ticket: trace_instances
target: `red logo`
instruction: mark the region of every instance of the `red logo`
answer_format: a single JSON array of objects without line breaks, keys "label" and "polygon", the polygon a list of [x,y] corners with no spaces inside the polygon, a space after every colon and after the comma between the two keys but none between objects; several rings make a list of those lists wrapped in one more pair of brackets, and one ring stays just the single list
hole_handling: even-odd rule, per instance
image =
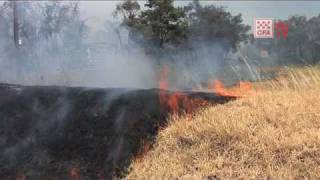
[{"label": "red logo", "polygon": [[255,19],[254,26],[254,37],[257,38],[273,38],[274,36],[274,34],[273,19]]},{"label": "red logo", "polygon": [[[274,24],[273,19],[269,19],[265,18],[263,19],[255,19],[254,22],[254,37],[257,38],[274,38]],[[281,21],[277,21],[275,24],[275,31],[278,39],[282,37],[281,36],[285,39],[286,39],[288,35],[289,27],[287,23]]]},{"label": "red logo", "polygon": [[285,39],[287,38],[288,32],[288,28],[289,30],[288,24],[287,24],[283,22],[280,21],[276,23],[275,28],[276,26],[276,32],[278,40],[281,36]]}]

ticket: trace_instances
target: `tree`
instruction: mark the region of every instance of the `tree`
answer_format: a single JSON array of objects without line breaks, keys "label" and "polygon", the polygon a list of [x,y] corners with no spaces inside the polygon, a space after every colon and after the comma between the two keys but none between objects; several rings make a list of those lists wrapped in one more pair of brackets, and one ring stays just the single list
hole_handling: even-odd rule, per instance
[{"label": "tree", "polygon": [[173,6],[173,0],[149,0],[145,6],[150,8],[142,12],[140,18],[140,22],[144,31],[145,36],[146,40],[151,42],[158,47],[162,48],[165,43],[173,43],[173,44],[182,42],[182,40],[186,38],[186,32],[187,24],[185,20],[185,16],[184,12],[182,8],[177,8]]},{"label": "tree", "polygon": [[13,25],[14,43],[16,48],[19,48],[20,44],[19,29],[19,19],[18,15],[19,16],[17,7],[17,3],[15,0],[11,2],[14,4],[12,4],[13,8]]},{"label": "tree", "polygon": [[234,16],[229,12],[226,11],[224,7],[217,7],[213,5],[203,6],[200,5],[199,0],[195,0],[188,5],[185,9],[188,19],[189,25],[189,39],[194,42],[218,43],[220,43],[225,48],[227,53],[231,49],[235,49],[238,44],[243,41],[247,41],[249,37],[247,33],[249,31],[250,27],[246,25],[242,24],[242,15],[240,14]]},{"label": "tree", "polygon": [[[18,4],[15,0],[11,1],[5,1],[0,8],[0,14],[2,23],[9,23],[9,20],[7,19],[12,19],[12,28],[9,28],[13,30],[12,37],[13,38],[9,41],[13,41],[15,48],[19,48],[20,33],[21,21],[20,23],[19,13],[19,9]],[[9,24],[7,24],[3,27],[8,28]],[[3,29],[1,30],[4,31],[8,31],[8,29],[7,30]]]},{"label": "tree", "polygon": [[45,3],[41,8],[43,17],[44,17],[39,31],[40,35],[46,38],[48,38],[55,34],[59,34],[63,29],[75,21],[79,21],[78,7],[78,3],[62,4],[60,2],[56,1],[55,2],[49,3]]},{"label": "tree", "polygon": [[123,25],[129,26],[130,27],[134,25],[137,17],[137,15],[140,9],[140,7],[139,3],[135,0],[128,0],[124,2],[117,5],[115,10],[114,15],[121,15],[123,18]]},{"label": "tree", "polygon": [[308,39],[310,43],[308,44],[311,55],[312,60],[315,62],[319,62],[320,60],[320,23],[320,13],[318,16],[314,17],[311,18],[308,22],[308,24],[306,28],[307,29],[307,33]]},{"label": "tree", "polygon": [[[14,40],[13,36],[10,30],[12,28],[10,28],[12,20],[12,5],[10,2],[4,1],[0,8],[0,40],[1,38],[0,47],[1,45],[0,51],[2,50],[4,51],[0,53],[2,54],[5,52],[11,51],[9,50],[13,48],[14,48]],[[11,43],[12,41],[13,43]],[[10,45],[12,44],[12,46]]]},{"label": "tree", "polygon": [[[87,48],[85,40],[87,30],[86,21],[80,16],[78,3],[62,3],[55,1],[52,2],[6,1],[0,7],[0,51],[2,62],[10,66],[17,71],[16,79],[19,81],[23,80],[24,73],[29,72],[41,71],[41,65],[44,70],[49,63],[54,64],[55,62],[59,66],[72,65],[72,66],[81,64],[80,60],[86,60],[86,50]],[[22,40],[22,45],[18,42]]]},{"label": "tree", "polygon": [[135,27],[137,26],[138,22],[138,16],[140,13],[140,6],[137,0],[126,0],[125,2],[121,3],[116,6],[116,9],[113,14],[119,17],[119,16],[123,18],[122,19],[121,26],[124,26],[129,29],[129,39],[133,41],[134,42],[141,42],[141,38],[139,38],[139,33],[137,29]]},{"label": "tree", "polygon": [[144,44],[148,47],[162,48],[170,46],[179,47],[179,45],[186,45],[188,39],[188,42],[201,43],[210,43],[208,44],[218,43],[224,46],[227,53],[232,49],[236,50],[236,47],[239,43],[247,40],[250,27],[246,25],[242,24],[242,18],[241,14],[234,16],[230,13],[226,11],[224,7],[217,7],[213,5],[205,6],[201,6],[198,0],[195,0],[186,7],[174,7],[173,0],[149,0],[147,1],[145,10],[141,10],[139,5],[136,1],[128,0],[123,3],[118,5],[116,10],[117,14],[122,14],[123,20],[123,25],[129,28],[131,35],[130,37],[137,37],[139,33],[143,36]]},{"label": "tree", "polygon": [[141,34],[143,38],[143,44],[147,47],[163,48],[167,45],[176,45],[182,42],[182,40],[186,38],[186,32],[187,24],[185,20],[185,15],[183,9],[181,8],[174,7],[173,0],[148,0],[146,4],[145,3],[146,10],[138,11],[140,8],[136,2],[131,0],[127,0],[127,1],[117,6],[116,12],[120,12],[123,16],[123,24],[128,27],[131,34],[137,35],[137,32]]}]

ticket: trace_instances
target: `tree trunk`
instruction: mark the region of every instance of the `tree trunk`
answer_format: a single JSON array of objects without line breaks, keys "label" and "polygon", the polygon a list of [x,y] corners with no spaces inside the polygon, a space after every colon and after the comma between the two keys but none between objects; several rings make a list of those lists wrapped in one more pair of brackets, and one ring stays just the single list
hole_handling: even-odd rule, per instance
[{"label": "tree trunk", "polygon": [[19,35],[19,22],[18,15],[17,4],[16,0],[13,0],[13,29],[14,43],[16,48],[19,48],[20,45],[19,40],[20,40]]}]

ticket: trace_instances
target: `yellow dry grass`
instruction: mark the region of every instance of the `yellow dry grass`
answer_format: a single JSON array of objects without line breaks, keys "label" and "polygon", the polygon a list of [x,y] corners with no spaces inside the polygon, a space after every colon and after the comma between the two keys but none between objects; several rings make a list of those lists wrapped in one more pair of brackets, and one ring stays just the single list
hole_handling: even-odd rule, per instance
[{"label": "yellow dry grass", "polygon": [[199,179],[211,177],[216,177],[222,179],[320,179],[320,74],[319,67],[308,67],[301,69],[291,68],[286,71],[285,75],[269,82],[259,83],[255,85],[258,90],[251,96],[234,101],[224,105],[220,105],[203,109],[190,120],[190,117],[172,117],[169,126],[160,132],[153,149],[148,152],[141,161],[134,161],[131,166],[131,170],[127,178],[132,179]]}]

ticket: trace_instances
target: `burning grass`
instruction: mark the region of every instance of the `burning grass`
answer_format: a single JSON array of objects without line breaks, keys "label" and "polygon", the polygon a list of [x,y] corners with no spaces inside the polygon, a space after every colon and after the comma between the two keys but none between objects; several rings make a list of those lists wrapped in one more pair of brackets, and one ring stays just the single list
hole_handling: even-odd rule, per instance
[{"label": "burning grass", "polygon": [[195,115],[191,122],[189,116],[173,116],[168,127],[160,132],[153,149],[146,154],[143,159],[132,163],[128,179],[166,179],[170,178],[195,179],[210,177],[245,179],[267,178],[274,179],[315,179],[320,178],[320,98],[319,94],[320,86],[320,67],[316,66],[303,68],[287,68],[282,76],[267,82],[253,84],[256,90],[253,96],[239,99],[224,105],[219,105],[205,108]]},{"label": "burning grass", "polygon": [[[208,106],[213,104],[207,100],[196,98],[190,98],[184,91],[176,90],[170,94],[166,93],[167,92],[162,90],[170,89],[169,84],[168,75],[170,70],[168,66],[164,66],[161,70],[159,79],[158,88],[160,89],[159,94],[159,100],[161,107],[167,108],[171,114],[178,115],[182,108],[186,114],[190,115],[194,112],[199,108]],[[196,89],[194,88],[195,91],[205,91],[216,94],[218,96],[225,98],[231,98],[235,99],[235,98],[247,96],[249,91],[251,90],[251,82],[244,82],[240,81],[237,85],[231,88],[225,88],[222,82],[218,80],[216,80],[210,83],[209,83],[208,87],[204,88]]]}]

